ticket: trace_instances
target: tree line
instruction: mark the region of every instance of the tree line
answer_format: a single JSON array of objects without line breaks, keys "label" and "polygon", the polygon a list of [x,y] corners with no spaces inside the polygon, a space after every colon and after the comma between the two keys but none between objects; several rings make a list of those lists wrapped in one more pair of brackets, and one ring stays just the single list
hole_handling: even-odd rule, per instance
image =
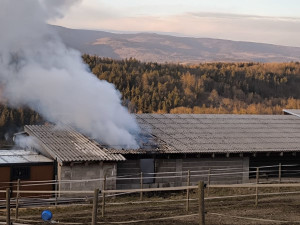
[{"label": "tree line", "polygon": [[[83,60],[88,66],[92,73],[100,79],[113,83],[122,95],[123,104],[133,113],[224,113],[247,114],[282,114],[282,108],[300,108],[300,62],[280,63],[256,63],[252,62],[244,63],[203,63],[195,65],[188,65],[169,63],[162,64],[150,62],[141,62],[135,59],[116,60],[88,55],[82,55]],[[0,140],[5,140],[5,137],[11,137],[12,132],[16,132],[26,124],[35,124],[44,122],[39,114],[29,109],[22,108],[18,109],[12,109],[4,105],[0,105]]]},{"label": "tree line", "polygon": [[24,125],[38,124],[43,123],[43,119],[41,118],[39,114],[32,110],[27,108],[22,108],[14,109],[10,108],[5,105],[1,104],[3,105],[0,105],[0,146],[13,143],[12,142],[12,140],[13,134],[22,130]]},{"label": "tree line", "polygon": [[114,84],[118,90],[122,93],[124,103],[133,113],[236,113],[259,114],[281,114],[283,108],[300,108],[300,62],[280,63],[205,63],[193,65],[146,63],[133,59],[120,60],[120,61],[88,55],[83,55],[84,61],[88,64],[91,71],[100,79],[106,80]]}]

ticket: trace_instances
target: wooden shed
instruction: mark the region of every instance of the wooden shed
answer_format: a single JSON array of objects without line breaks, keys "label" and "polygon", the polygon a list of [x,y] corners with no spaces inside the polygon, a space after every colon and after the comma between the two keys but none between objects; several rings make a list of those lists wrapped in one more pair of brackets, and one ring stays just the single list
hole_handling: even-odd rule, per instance
[{"label": "wooden shed", "polygon": [[[59,182],[59,190],[93,190],[96,188],[102,187],[102,181],[105,175],[112,177],[117,176],[117,162],[126,160],[125,157],[120,154],[109,154],[105,149],[105,148],[93,140],[88,138],[82,134],[67,126],[59,127],[52,125],[33,125],[29,126],[25,126],[24,130],[28,135],[33,136],[39,147],[39,148],[35,150],[48,157],[54,160],[56,165],[56,175]],[[115,181],[107,181],[107,187],[111,189],[115,189],[116,185]],[[77,182],[81,180],[85,180],[85,182]]]},{"label": "wooden shed", "polygon": [[[15,191],[18,178],[21,182],[21,190],[52,190],[54,185],[50,184],[40,185],[35,185],[31,186],[29,185],[31,181],[46,181],[53,180],[54,176],[54,165],[53,160],[46,157],[36,152],[28,150],[0,150],[0,187],[2,190],[8,188]],[[3,193],[1,197],[5,197]]]}]

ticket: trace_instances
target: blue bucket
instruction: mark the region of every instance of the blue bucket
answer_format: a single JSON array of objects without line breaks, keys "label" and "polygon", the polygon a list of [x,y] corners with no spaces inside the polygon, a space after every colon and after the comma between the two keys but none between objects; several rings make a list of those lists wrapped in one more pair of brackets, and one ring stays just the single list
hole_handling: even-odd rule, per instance
[{"label": "blue bucket", "polygon": [[50,221],[51,220],[53,215],[52,216],[52,212],[48,210],[44,210],[41,215],[42,220],[46,221]]}]

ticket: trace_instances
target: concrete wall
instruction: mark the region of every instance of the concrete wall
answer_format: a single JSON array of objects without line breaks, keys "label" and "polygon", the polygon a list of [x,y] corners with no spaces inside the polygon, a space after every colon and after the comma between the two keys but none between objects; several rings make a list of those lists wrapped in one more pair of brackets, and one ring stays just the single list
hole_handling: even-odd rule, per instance
[{"label": "concrete wall", "polygon": [[[92,163],[94,164],[86,163],[81,163],[77,164],[75,163],[68,165],[58,165],[58,181],[65,181],[70,180],[74,182],[67,183],[61,182],[59,186],[59,190],[70,190],[75,191],[77,190],[82,191],[86,190],[87,191],[91,191],[97,188],[102,189],[104,183],[98,179],[103,179],[105,175],[108,177],[112,177],[116,176],[116,163],[100,162],[102,163]],[[116,189],[116,184],[115,180],[107,180],[106,185],[107,189]],[[88,180],[90,181],[81,182],[83,180]],[[81,181],[76,183],[76,180]]]},{"label": "concrete wall", "polygon": [[[187,171],[191,170],[191,185],[196,185],[201,179],[208,183],[209,169],[211,170],[210,179],[211,184],[230,183],[228,184],[247,182],[249,178],[249,157],[223,157],[221,158],[193,158],[171,159],[155,159],[155,172],[159,174],[155,174],[155,183],[149,184],[143,184],[143,188],[152,187],[168,187],[186,185],[187,183]],[[133,177],[139,177],[140,171],[140,161],[138,160],[128,160],[124,162],[119,162],[118,165],[117,172],[118,176],[130,175]],[[116,185],[118,189],[140,188],[140,179],[134,179],[132,180],[118,180]],[[173,178],[169,176],[177,176]],[[161,173],[166,172],[168,173]]]},{"label": "concrete wall", "polygon": [[[155,176],[154,183],[148,184],[143,184],[143,188],[156,187],[169,187],[187,185],[187,171],[191,170],[191,185],[195,185],[201,180],[208,181],[208,170],[211,170],[210,180],[212,184],[221,183],[240,183],[248,181],[249,171],[249,157],[223,157],[221,158],[196,158],[166,159],[158,158],[154,161],[155,171],[156,175],[149,175],[151,176]],[[96,188],[102,189],[103,185],[102,181],[93,181],[95,179],[104,178],[104,173],[108,177],[106,189],[123,189],[140,188],[140,179],[136,179],[140,177],[141,172],[139,159],[134,159],[116,163],[108,163],[104,162],[92,164],[82,164],[58,165],[58,179],[62,181],[67,180],[79,181],[84,180],[92,180],[90,181],[66,183],[60,183],[60,190],[86,190],[90,191]],[[121,180],[122,177],[130,178],[131,177],[135,179],[129,179]],[[216,175],[221,173],[221,175]]]}]

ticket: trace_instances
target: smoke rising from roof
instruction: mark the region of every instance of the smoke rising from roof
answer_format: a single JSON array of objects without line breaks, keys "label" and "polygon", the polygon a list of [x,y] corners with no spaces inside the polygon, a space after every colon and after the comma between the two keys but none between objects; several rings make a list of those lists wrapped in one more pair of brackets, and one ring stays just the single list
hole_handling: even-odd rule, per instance
[{"label": "smoke rising from roof", "polygon": [[2,0],[0,10],[0,27],[1,31],[0,42],[0,87],[3,87],[1,95],[9,105],[13,107],[28,106],[40,113],[43,117],[52,122],[67,124],[104,144],[120,148],[138,148],[134,135],[139,132],[139,128],[133,116],[129,114],[126,108],[121,105],[121,95],[112,84],[105,81],[101,81],[93,75],[82,61],[80,53],[75,50],[67,48],[56,34],[46,22],[62,16],[64,11],[71,7],[78,0]]},{"label": "smoke rising from roof", "polygon": [[24,149],[34,148],[38,149],[39,147],[38,143],[35,138],[36,137],[28,136],[20,135],[16,135],[14,139],[14,141],[17,147],[20,147]]}]

